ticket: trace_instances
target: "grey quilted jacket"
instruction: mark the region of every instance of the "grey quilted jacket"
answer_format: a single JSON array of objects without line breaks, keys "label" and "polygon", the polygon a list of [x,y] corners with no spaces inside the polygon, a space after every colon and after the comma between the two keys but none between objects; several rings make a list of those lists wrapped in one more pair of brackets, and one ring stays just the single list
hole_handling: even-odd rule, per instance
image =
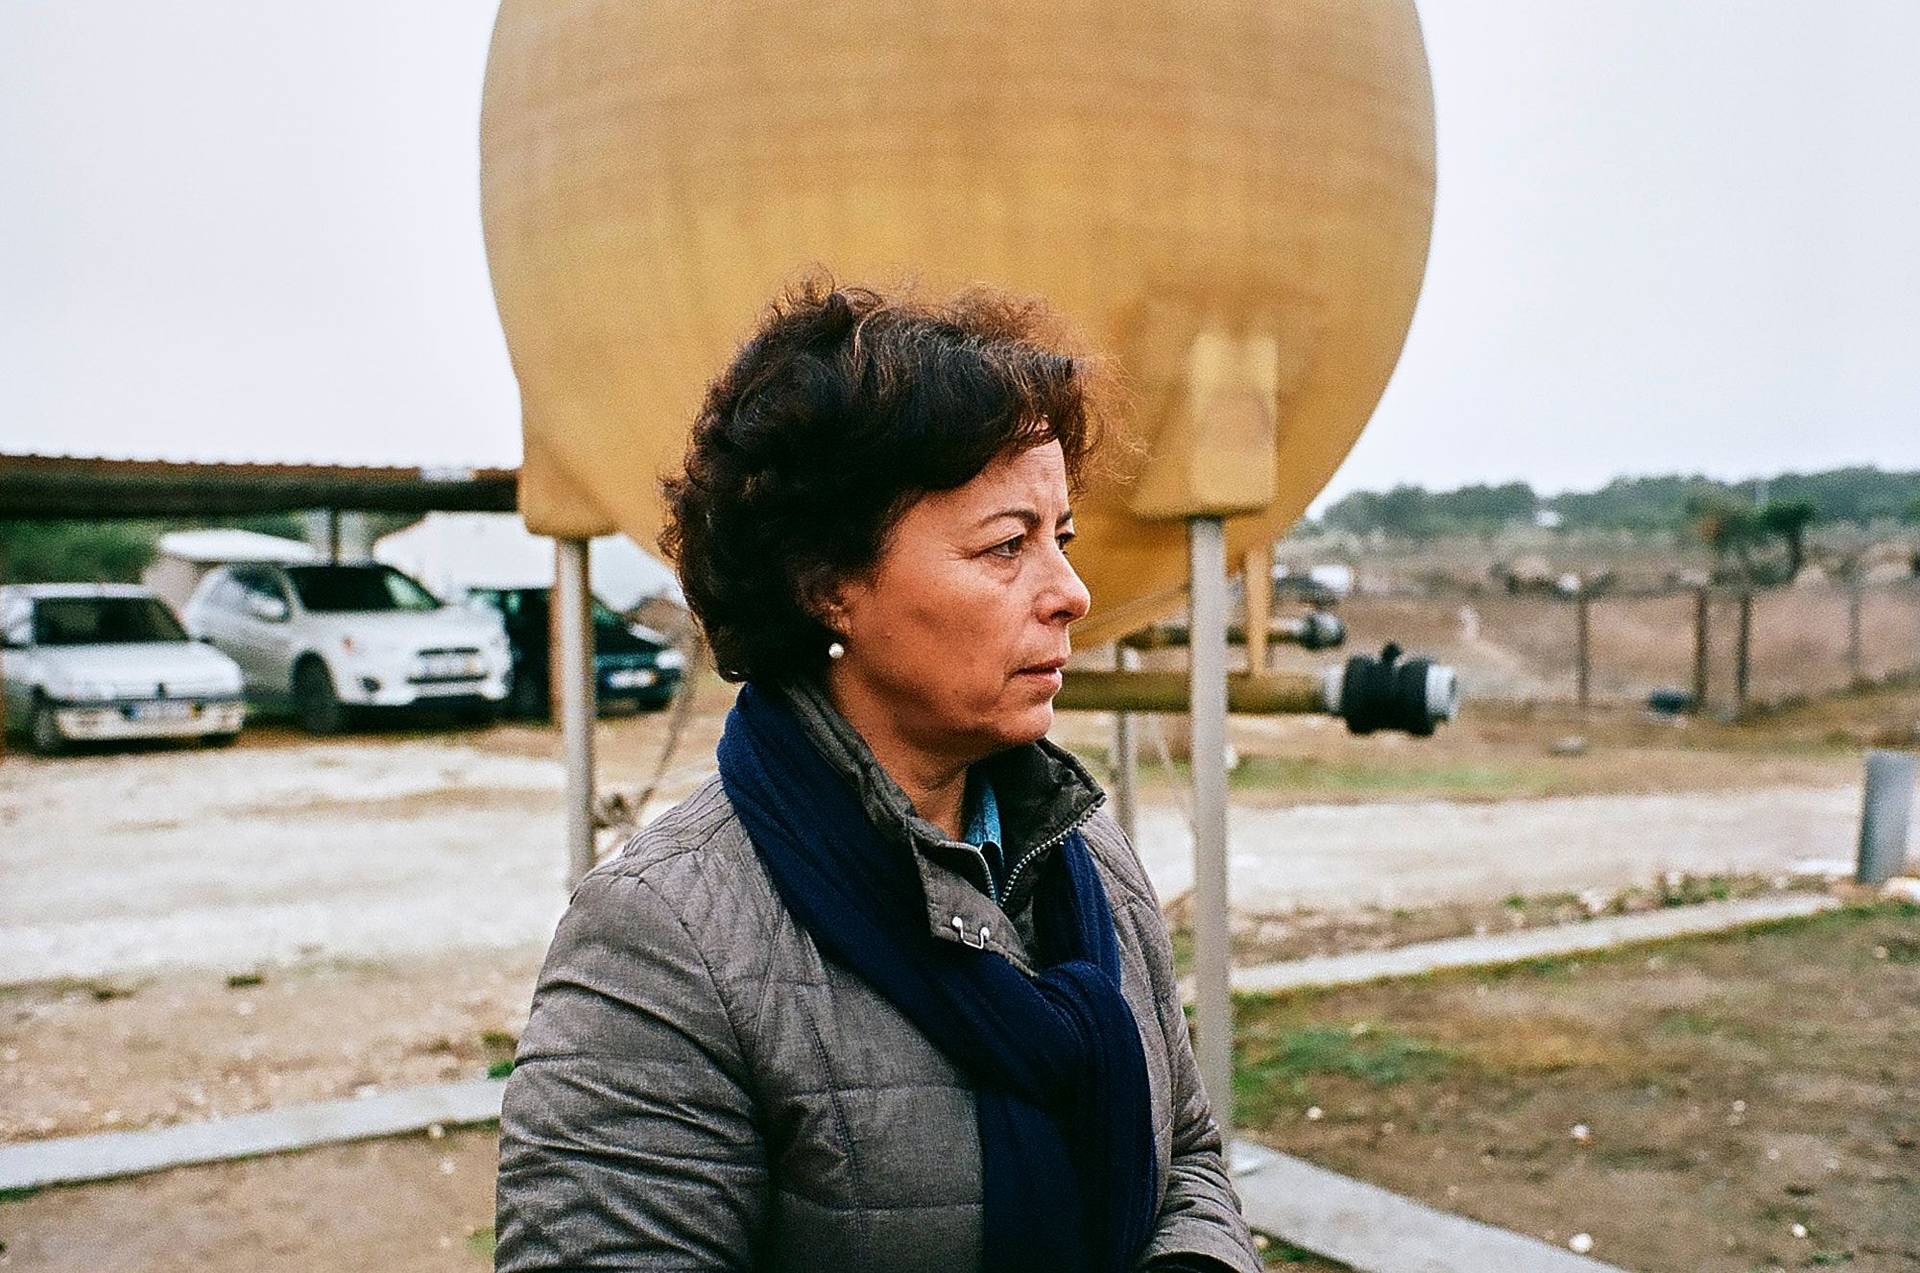
[{"label": "grey quilted jacket", "polygon": [[[980,1268],[983,1211],[980,1149],[969,1081],[893,1007],[848,970],[824,960],[807,933],[788,915],[715,774],[580,882],[548,953],[503,1103],[498,1191],[497,1270],[617,1269],[959,1271]],[[818,685],[796,685],[787,692],[815,741],[857,789],[869,818],[914,856],[924,887],[930,936],[993,950],[1029,972],[1034,967],[1031,895],[1053,849],[1075,827],[1083,832],[1113,906],[1127,995],[1144,1038],[1164,1196],[1144,1264],[1205,1256],[1235,1270],[1259,1270],[1192,1055],[1162,914],[1134,850],[1101,805],[1105,794],[1072,756],[1044,739],[983,760],[1000,805],[1007,866],[1004,910],[988,896],[983,856],[921,818]]]}]

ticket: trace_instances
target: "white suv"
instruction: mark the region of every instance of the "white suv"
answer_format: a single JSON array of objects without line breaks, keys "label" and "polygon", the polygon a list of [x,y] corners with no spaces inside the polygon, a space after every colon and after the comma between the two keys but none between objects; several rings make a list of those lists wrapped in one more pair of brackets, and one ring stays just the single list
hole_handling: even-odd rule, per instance
[{"label": "white suv", "polygon": [[242,727],[241,675],[233,660],[206,645],[191,641],[166,603],[142,586],[105,584],[41,584],[0,587],[0,682],[4,683],[7,726],[26,729],[35,750],[48,755],[63,750],[68,743],[146,738],[200,738],[216,744],[231,741]]},{"label": "white suv", "polygon": [[202,580],[184,611],[188,627],[239,663],[249,697],[263,703],[292,704],[305,728],[317,733],[338,732],[353,707],[395,708],[427,704],[461,708],[488,719],[506,695],[511,654],[498,614],[444,605],[412,578],[387,565],[237,563],[217,567]]}]

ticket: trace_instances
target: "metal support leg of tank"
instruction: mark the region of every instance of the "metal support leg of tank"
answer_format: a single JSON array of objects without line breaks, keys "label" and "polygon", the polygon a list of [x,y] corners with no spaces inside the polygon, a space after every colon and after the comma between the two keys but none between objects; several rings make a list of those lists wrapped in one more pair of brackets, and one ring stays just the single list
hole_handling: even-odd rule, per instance
[{"label": "metal support leg of tank", "polygon": [[593,825],[595,684],[592,669],[592,629],[589,621],[588,540],[560,539],[556,541],[556,570],[552,604],[555,620],[553,651],[559,691],[556,701],[561,728],[565,773],[565,815],[569,891],[593,867],[596,854]]},{"label": "metal support leg of tank", "polygon": [[[1113,730],[1113,759],[1115,816],[1129,842],[1137,844],[1137,783],[1138,771],[1134,713],[1122,710],[1114,713]],[[1126,672],[1137,669],[1138,654],[1117,641],[1114,648],[1116,671]]]},{"label": "metal support leg of tank", "polygon": [[1215,515],[1188,518],[1191,598],[1190,653],[1190,757],[1193,791],[1195,845],[1194,932],[1198,1065],[1225,1143],[1232,1144],[1232,1008],[1229,987],[1229,932],[1226,783],[1227,659],[1226,566],[1223,519]]}]

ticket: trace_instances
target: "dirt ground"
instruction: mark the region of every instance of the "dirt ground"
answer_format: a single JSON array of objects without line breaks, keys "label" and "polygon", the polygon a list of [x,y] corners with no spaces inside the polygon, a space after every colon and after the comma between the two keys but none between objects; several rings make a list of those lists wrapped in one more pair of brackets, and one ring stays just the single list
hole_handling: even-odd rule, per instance
[{"label": "dirt ground", "polygon": [[491,1268],[496,1137],[490,1129],[370,1141],[234,1163],[216,1164],[89,1186],[53,1189],[0,1201],[0,1268],[85,1273],[339,1273],[348,1270],[390,1273],[470,1273]]},{"label": "dirt ground", "polygon": [[531,997],[540,951],[483,953],[388,963],[324,963],[229,976],[198,972],[0,987],[0,1142],[167,1125],[300,1102],[345,1098],[373,1090],[485,1076],[490,1066],[511,1058]]},{"label": "dirt ground", "polygon": [[[1920,925],[1920,908],[1880,905],[1731,936],[1337,991],[1238,1001],[1237,1088],[1241,1129],[1280,1148],[1447,1208],[1558,1243],[1587,1232],[1597,1256],[1631,1269],[1711,1272],[1843,1266],[1871,1271],[1920,1269]],[[495,1141],[488,1130],[400,1138],[0,1199],[0,1263],[22,1269],[250,1271],[328,1269],[472,1270],[487,1267]],[[448,1063],[465,1074],[499,1056],[492,978],[479,978],[467,1011],[396,1028],[378,1019],[396,1010],[405,984],[430,984],[418,969],[381,987],[380,971],[357,968],[287,983],[288,1001],[331,987],[365,1009],[336,1016],[328,1037],[355,1055],[385,1052],[410,1080]],[[155,1021],[191,1004],[145,989],[125,998],[58,1000],[72,1015],[49,1014],[63,1055],[98,1055],[104,1035],[89,1030],[149,996]],[[343,1070],[300,1049],[270,1006],[252,1013],[276,1038],[259,1055],[305,1057],[283,1097],[328,1094],[372,1069]],[[269,984],[197,988],[210,1003],[272,1002]],[[222,1030],[187,1016],[181,1032],[225,1034],[229,1049],[252,1028],[229,1007]],[[1267,1253],[1276,1268],[1336,1269],[1276,1242]],[[202,1039],[197,1065],[219,1065],[222,1047]],[[246,1107],[264,1094],[242,1090],[222,1098]],[[113,1074],[95,1070],[88,1081],[111,1087]]]},{"label": "dirt ground", "polygon": [[1238,1002],[1237,1086],[1241,1126],[1274,1146],[1443,1207],[1561,1244],[1587,1232],[1595,1256],[1637,1270],[1734,1271],[1834,1266],[1883,1271],[1920,1269],[1920,908],[1892,905],[1833,913],[1744,933],[1520,967]]}]

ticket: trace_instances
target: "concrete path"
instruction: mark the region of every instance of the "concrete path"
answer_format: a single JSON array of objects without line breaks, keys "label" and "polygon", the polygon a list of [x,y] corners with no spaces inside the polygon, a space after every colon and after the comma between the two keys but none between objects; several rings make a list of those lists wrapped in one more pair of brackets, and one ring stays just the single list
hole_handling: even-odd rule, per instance
[{"label": "concrete path", "polygon": [[259,1112],[147,1130],[98,1134],[0,1145],[0,1191],[109,1179],[184,1166],[230,1160],[370,1138],[423,1131],[433,1125],[460,1126],[497,1120],[504,1080],[481,1080],[408,1088],[363,1098],[291,1105]]},{"label": "concrete path", "polygon": [[1234,1147],[1235,1182],[1249,1223],[1257,1229],[1370,1273],[1619,1273],[1614,1267],[1538,1240],[1438,1210],[1386,1190],[1260,1146],[1238,1141]]},{"label": "concrete path", "polygon": [[[1780,873],[1809,858],[1853,861],[1860,820],[1861,790],[1855,785],[1826,788],[1774,788],[1732,793],[1554,798],[1489,803],[1405,802],[1270,809],[1233,808],[1229,813],[1232,905],[1238,910],[1339,909],[1367,905],[1397,907],[1645,885],[1663,871]],[[1192,885],[1190,841],[1182,814],[1172,807],[1150,807],[1141,813],[1141,855],[1162,898],[1176,896]],[[1909,851],[1920,855],[1920,819],[1915,820]]]},{"label": "concrete path", "polygon": [[1445,969],[1497,966],[1728,930],[1810,915],[1838,906],[1837,900],[1824,894],[1801,893],[1701,904],[1511,932],[1424,942],[1391,949],[1305,959],[1233,970],[1230,980],[1234,992],[1271,993],[1301,988],[1363,984],[1388,978],[1414,976]]}]

